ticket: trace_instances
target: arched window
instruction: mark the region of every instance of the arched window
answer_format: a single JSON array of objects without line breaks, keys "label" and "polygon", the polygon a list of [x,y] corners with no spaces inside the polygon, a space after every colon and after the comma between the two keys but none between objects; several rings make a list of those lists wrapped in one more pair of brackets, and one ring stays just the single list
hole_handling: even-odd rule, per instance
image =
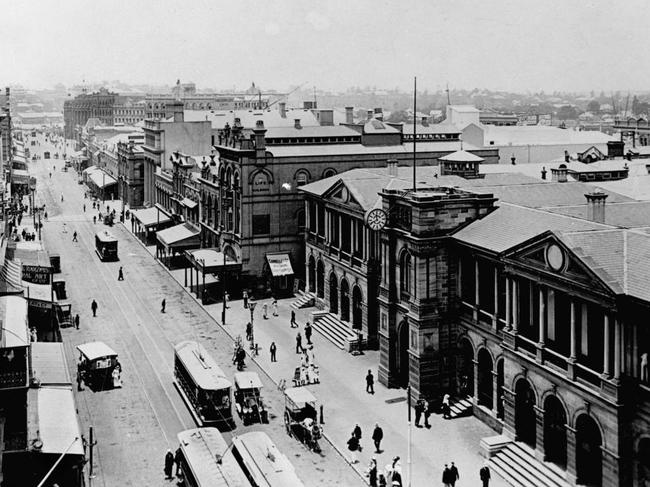
[{"label": "arched window", "polygon": [[331,177],[337,174],[337,172],[335,169],[331,168],[328,168],[323,171],[323,178],[326,178]]},{"label": "arched window", "polygon": [[302,186],[308,183],[309,181],[309,176],[308,172],[304,170],[301,170],[296,173],[295,178],[297,187],[298,186]]},{"label": "arched window", "polygon": [[411,293],[411,257],[410,253],[406,250],[404,250],[401,255],[400,260],[400,291],[404,293]]}]

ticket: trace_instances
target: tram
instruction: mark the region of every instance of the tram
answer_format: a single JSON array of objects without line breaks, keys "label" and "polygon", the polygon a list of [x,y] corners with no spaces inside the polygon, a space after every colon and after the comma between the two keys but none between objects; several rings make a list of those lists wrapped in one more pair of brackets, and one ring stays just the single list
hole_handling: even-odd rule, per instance
[{"label": "tram", "polygon": [[[228,445],[219,431],[212,427],[185,430],[177,434],[180,451],[180,464],[183,480],[182,487],[251,487],[250,483],[232,455],[227,455]],[[293,484],[284,484],[288,487]]]},{"label": "tram", "polygon": [[192,341],[183,341],[175,346],[174,373],[174,383],[182,397],[188,406],[195,420],[199,426],[220,426],[231,427],[233,423],[231,404],[231,389],[232,385],[216,362],[200,343]]},{"label": "tram", "polygon": [[296,474],[294,467],[287,457],[278,450],[276,446],[266,433],[258,431],[243,434],[232,438],[232,454],[253,487],[304,487],[303,483]]},{"label": "tram", "polygon": [[96,233],[95,238],[96,253],[102,261],[115,261],[119,260],[118,255],[118,240],[110,232],[103,230]]}]

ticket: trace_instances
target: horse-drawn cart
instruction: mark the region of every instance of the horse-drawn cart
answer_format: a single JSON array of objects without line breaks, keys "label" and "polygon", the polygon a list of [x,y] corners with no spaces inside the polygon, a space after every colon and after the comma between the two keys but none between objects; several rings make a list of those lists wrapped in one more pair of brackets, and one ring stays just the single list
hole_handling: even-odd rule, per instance
[{"label": "horse-drawn cart", "polygon": [[318,422],[317,403],[316,399],[310,391],[306,387],[290,388],[284,390],[285,396],[285,409],[284,418],[287,435],[297,438],[311,450],[318,453],[321,451],[318,441],[322,436],[322,429]]}]

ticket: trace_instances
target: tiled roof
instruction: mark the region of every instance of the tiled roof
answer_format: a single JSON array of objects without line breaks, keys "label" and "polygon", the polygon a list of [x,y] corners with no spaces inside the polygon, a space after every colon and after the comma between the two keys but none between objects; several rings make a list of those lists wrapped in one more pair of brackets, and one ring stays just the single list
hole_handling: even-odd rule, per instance
[{"label": "tiled roof", "polygon": [[633,230],[615,230],[584,233],[567,233],[558,235],[572,251],[590,266],[593,271],[617,293],[631,296],[650,302],[650,288],[648,284],[650,280],[650,235]]},{"label": "tiled roof", "polygon": [[[610,204],[608,200],[605,206],[605,223],[619,227],[628,228],[646,227],[650,225],[650,201],[632,202]],[[582,205],[561,207],[550,208],[549,211],[566,215],[578,218],[587,219],[588,211],[588,207],[586,203]]]},{"label": "tiled roof", "polygon": [[[529,207],[536,208],[579,205],[586,202],[585,194],[593,191],[594,187],[585,183],[575,182],[558,183],[550,182],[526,185],[490,186],[481,187],[480,191],[492,193],[502,201]],[[607,203],[614,203],[632,201],[630,198],[605,190],[608,195]]]},{"label": "tiled roof", "polygon": [[505,203],[500,203],[497,209],[483,218],[476,221],[454,234],[454,239],[463,243],[498,253],[503,252],[532,238],[547,231],[560,232],[612,229],[609,226],[588,221]]}]

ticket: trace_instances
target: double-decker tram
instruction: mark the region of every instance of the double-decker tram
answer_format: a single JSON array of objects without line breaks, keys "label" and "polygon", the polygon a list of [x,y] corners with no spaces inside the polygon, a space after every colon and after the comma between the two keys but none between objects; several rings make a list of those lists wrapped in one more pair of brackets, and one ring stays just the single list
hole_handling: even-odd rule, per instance
[{"label": "double-decker tram", "polygon": [[118,255],[118,240],[110,232],[103,230],[96,233],[95,238],[96,253],[102,261],[115,261],[119,260]]},{"label": "double-decker tram", "polygon": [[218,430],[212,427],[192,429],[180,432],[177,436],[180,444],[180,466],[183,480],[182,487],[250,487],[251,484],[233,456],[228,453],[228,444]]},{"label": "double-decker tram", "polygon": [[231,426],[233,421],[231,406],[231,383],[213,358],[202,345],[194,341],[183,341],[175,346],[174,373],[174,382],[182,397],[188,406],[195,420],[199,426]]}]

